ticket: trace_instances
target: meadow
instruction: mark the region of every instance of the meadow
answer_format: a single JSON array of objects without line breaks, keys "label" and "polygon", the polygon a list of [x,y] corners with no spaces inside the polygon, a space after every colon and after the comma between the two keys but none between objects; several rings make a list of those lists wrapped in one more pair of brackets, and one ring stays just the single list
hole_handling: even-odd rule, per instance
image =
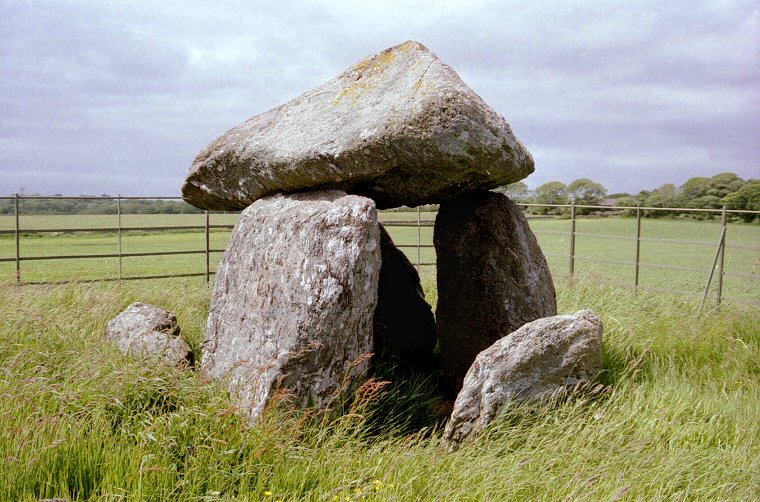
[{"label": "meadow", "polygon": [[[756,500],[760,495],[760,317],[756,307],[733,305],[699,314],[697,301],[560,279],[556,281],[561,314],[592,307],[604,321],[604,371],[593,390],[542,406],[521,405],[510,409],[480,439],[448,454],[440,443],[445,410],[432,375],[399,375],[389,368],[377,368],[375,378],[340,415],[307,414],[272,408],[257,427],[248,427],[221,386],[189,372],[123,356],[103,338],[106,322],[135,300],[159,304],[177,313],[184,339],[198,352],[208,312],[210,288],[197,278],[188,279],[37,286],[0,285],[0,481],[0,501],[36,501],[46,497],[93,501],[238,500],[242,501],[461,500]],[[435,285],[428,279],[424,284],[428,298],[435,300]]]},{"label": "meadow", "polygon": [[[103,338],[106,323],[134,300],[157,304],[176,312],[185,338],[199,355],[212,289],[200,278],[16,286],[14,262],[0,265],[0,500],[34,501],[53,496],[69,500],[136,501],[191,500],[199,501],[508,500],[757,500],[760,488],[760,308],[731,302],[699,313],[699,295],[682,297],[603,285],[603,281],[632,283],[634,266],[611,261],[633,261],[634,241],[600,236],[634,236],[635,220],[622,217],[577,220],[576,276],[568,279],[569,219],[530,219],[554,274],[560,314],[592,307],[604,321],[604,370],[593,390],[542,406],[522,405],[510,409],[479,439],[450,454],[440,444],[447,408],[436,383],[437,375],[408,375],[382,366],[352,402],[335,405],[341,413],[310,414],[272,407],[259,425],[251,429],[239,415],[223,387],[196,374],[125,356]],[[716,249],[712,245],[670,243],[674,240],[718,242],[720,227],[716,221],[645,220],[642,227],[641,284],[701,292]],[[726,258],[726,270],[749,276],[726,276],[724,294],[758,299],[754,277],[760,226],[731,223]],[[115,233],[23,234],[22,256],[117,252]],[[21,262],[25,281],[112,278],[119,272],[114,258]],[[123,233],[122,252],[202,250],[205,244],[203,229],[162,232],[131,230]],[[203,272],[204,254],[123,258],[124,275]],[[102,228],[116,225],[114,216],[26,216],[21,228]],[[204,225],[203,215],[124,215],[123,226]],[[398,245],[432,244],[432,228],[388,227]],[[425,265],[421,275],[428,302],[436,304],[435,266]],[[0,257],[13,257],[16,248],[12,233],[0,235]],[[211,249],[223,249],[230,234],[228,229],[211,229]],[[417,213],[383,212],[382,221],[416,221]],[[644,263],[700,268],[701,273],[645,267]],[[211,224],[233,224],[237,215],[211,215]],[[421,263],[435,263],[433,248],[422,247]],[[415,263],[417,248],[403,248]],[[212,253],[212,269],[222,253]],[[0,230],[13,221],[0,219]],[[610,260],[600,264],[587,258]]]},{"label": "meadow", "polygon": [[[643,219],[641,232],[639,285],[643,288],[675,291],[696,296],[703,294],[721,232],[719,220],[698,221],[689,219]],[[630,286],[634,284],[636,219],[622,217],[596,218],[580,218],[576,221],[575,278]],[[205,272],[205,236],[202,227],[193,230],[153,231],[128,230],[122,234],[122,253],[199,251],[195,254],[122,258],[122,276],[164,275]],[[740,301],[760,303],[760,225],[734,222],[728,224],[723,296]],[[118,247],[116,232],[62,233],[24,233],[21,239],[21,257],[117,253]],[[30,282],[113,278],[118,276],[118,258],[89,258],[72,260],[22,261],[22,280]],[[554,275],[558,279],[569,275],[570,219],[529,219]],[[422,244],[419,254],[423,279],[435,281],[435,253],[432,247],[433,226],[389,226],[388,230],[396,243],[407,247],[402,248],[413,263],[417,263],[417,241]],[[47,215],[21,217],[21,229],[99,229],[117,226],[116,215]],[[131,229],[166,226],[204,226],[205,215],[129,215],[122,215],[122,227]],[[215,268],[229,239],[230,229],[212,228],[210,233],[211,271]],[[380,212],[381,222],[416,224],[416,212]],[[0,234],[0,258],[11,259],[15,256],[15,243],[13,234]],[[15,262],[0,262],[0,282],[15,279]],[[233,225],[237,218],[237,214],[211,214],[211,225]],[[13,230],[13,217],[0,217],[0,230]],[[431,224],[436,214],[422,212],[420,219]],[[710,296],[714,299],[717,279],[713,279]]]}]

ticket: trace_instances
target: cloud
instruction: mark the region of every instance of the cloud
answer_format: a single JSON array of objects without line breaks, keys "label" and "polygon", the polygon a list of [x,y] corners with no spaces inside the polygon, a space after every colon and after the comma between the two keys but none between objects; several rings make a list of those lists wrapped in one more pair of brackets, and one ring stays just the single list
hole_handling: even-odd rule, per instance
[{"label": "cloud", "polygon": [[0,193],[14,192],[23,185],[28,192],[71,193],[177,194],[193,156],[220,133],[323,82],[369,54],[408,39],[421,40],[447,62],[508,121],[537,159],[537,172],[527,180],[533,185],[553,179],[595,178],[613,190],[633,191],[730,169],[745,177],[760,177],[760,43],[760,6],[754,1],[669,2],[463,2],[141,2],[5,2],[0,8]]}]

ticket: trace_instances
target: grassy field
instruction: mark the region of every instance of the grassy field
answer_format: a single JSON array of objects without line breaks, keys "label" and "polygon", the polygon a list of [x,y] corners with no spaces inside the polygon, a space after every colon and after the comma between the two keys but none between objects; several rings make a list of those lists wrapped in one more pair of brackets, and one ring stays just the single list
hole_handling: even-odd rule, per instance
[{"label": "grassy field", "polygon": [[[700,294],[704,289],[720,235],[720,225],[717,220],[707,221],[661,219],[644,219],[642,226],[640,286],[667,289]],[[584,279],[632,285],[634,280],[635,236],[635,220],[631,218],[590,218],[577,220],[575,274]],[[760,225],[732,223],[728,227],[725,265],[724,296],[760,303]],[[21,240],[21,256],[36,256],[117,253],[118,243],[115,233],[62,234],[24,234]],[[50,281],[115,277],[119,274],[117,258],[71,260],[27,261],[22,262],[22,278],[26,281]],[[122,244],[123,252],[202,250],[205,244],[203,230],[153,233],[136,231],[124,232]],[[569,272],[569,243],[570,219],[531,219],[530,223],[556,277],[566,276]],[[204,254],[123,258],[123,276],[173,274],[205,271]],[[21,229],[60,228],[102,228],[116,226],[115,215],[88,216],[25,216],[21,218]],[[204,215],[124,215],[121,220],[124,227],[204,225]],[[418,228],[393,226],[388,229],[398,245],[417,245]],[[383,222],[416,222],[416,212],[381,212]],[[15,257],[14,235],[0,235],[0,258]],[[229,237],[229,230],[216,229],[211,232],[211,249],[224,249]],[[15,263],[0,263],[0,282],[15,278]],[[234,224],[237,214],[211,215],[211,224]],[[421,263],[436,263],[433,248],[421,248],[420,256]],[[424,227],[418,232],[423,246],[432,244],[432,227]],[[0,229],[12,229],[14,224],[12,217],[0,217]],[[433,280],[436,267],[424,266],[422,276]],[[413,262],[417,261],[417,248],[403,248]],[[660,266],[695,268],[699,270],[661,270]],[[421,213],[422,221],[434,221],[435,213]],[[664,240],[703,241],[707,244],[662,242]],[[211,253],[212,271],[222,254]],[[593,261],[599,259],[617,261],[613,263]]]},{"label": "grassy field", "polygon": [[[377,376],[392,381],[382,391],[359,399],[338,419],[270,410],[261,424],[251,430],[239,417],[223,389],[189,371],[182,372],[122,356],[104,338],[105,323],[134,300],[159,304],[176,312],[186,340],[197,351],[202,340],[211,290],[196,278],[175,280],[18,287],[0,283],[0,464],[0,501],[35,501],[45,497],[100,501],[229,500],[253,501],[446,500],[758,500],[760,494],[760,314],[756,308],[731,305],[699,316],[696,302],[558,279],[557,283],[559,311],[565,313],[591,307],[604,319],[604,373],[597,391],[544,407],[519,406],[500,418],[484,437],[451,454],[441,448],[440,400],[430,377],[401,378],[386,371]],[[424,285],[429,298],[435,298],[434,284],[427,278]]]}]

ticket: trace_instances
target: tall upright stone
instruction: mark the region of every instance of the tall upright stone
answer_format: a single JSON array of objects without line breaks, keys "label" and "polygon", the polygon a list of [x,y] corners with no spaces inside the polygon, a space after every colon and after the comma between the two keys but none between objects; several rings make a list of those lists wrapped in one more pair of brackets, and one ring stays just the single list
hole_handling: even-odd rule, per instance
[{"label": "tall upright stone", "polygon": [[368,355],[373,349],[373,317],[377,302],[378,282],[381,264],[379,227],[374,201],[333,190],[273,196],[258,200],[243,212],[233,231],[229,245],[217,270],[203,350],[202,372],[211,377],[227,379],[230,391],[254,423],[279,389],[284,390],[295,407],[326,407],[351,382],[363,378],[369,368]]},{"label": "tall upright stone", "polygon": [[418,42],[408,41],[365,59],[335,78],[285,104],[254,117],[226,132],[197,155],[182,190],[185,200],[198,207],[208,209],[242,209],[261,197],[276,193],[331,188],[372,198],[380,208],[437,203],[477,188],[494,188],[526,178],[535,168],[530,154],[515,136],[506,120],[492,109],[460,79],[456,72]]},{"label": "tall upright stone", "polygon": [[520,209],[504,195],[479,189],[442,204],[434,227],[434,243],[437,255],[438,302],[436,312],[436,321],[445,380],[452,396],[456,395],[461,388],[463,379],[477,355],[496,341],[529,322],[539,318],[556,315],[556,299],[552,278],[544,256]]},{"label": "tall upright stone", "polygon": [[433,351],[437,341],[434,315],[430,306],[426,301],[417,271],[402,251],[395,246],[391,237],[381,225],[381,245],[382,265],[380,273],[378,293],[378,302],[374,318],[374,345],[376,354],[388,356],[393,362],[414,370],[422,370],[431,368],[433,364]]}]

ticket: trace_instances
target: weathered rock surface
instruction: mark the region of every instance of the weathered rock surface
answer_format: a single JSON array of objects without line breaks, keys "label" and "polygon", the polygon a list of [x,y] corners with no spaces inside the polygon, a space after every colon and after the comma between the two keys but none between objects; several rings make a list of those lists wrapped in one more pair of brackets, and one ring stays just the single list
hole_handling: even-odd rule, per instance
[{"label": "weathered rock surface", "polygon": [[174,314],[157,306],[136,302],[131,305],[108,323],[106,330],[107,339],[115,341],[122,352],[143,357],[152,356],[161,357],[168,364],[176,366],[193,365],[193,353],[188,344],[180,338],[180,327]]},{"label": "weathered rock surface", "polygon": [[430,305],[426,302],[417,271],[400,249],[396,247],[387,231],[381,226],[381,246],[382,266],[380,272],[378,294],[378,302],[374,317],[374,341],[375,353],[389,355],[405,366],[414,370],[429,369],[433,363],[433,350],[437,341],[434,317]]},{"label": "weathered rock surface", "polygon": [[438,302],[436,312],[436,326],[441,345],[441,356],[445,379],[451,395],[455,396],[461,387],[464,376],[477,355],[496,341],[530,321],[556,314],[556,297],[552,279],[544,256],[520,209],[504,195],[487,191],[474,191],[441,205],[434,228],[434,242],[437,255]]},{"label": "weathered rock surface", "polygon": [[361,357],[373,351],[372,329],[381,263],[379,226],[374,201],[332,190],[288,195],[277,195],[258,200],[242,213],[217,271],[204,344],[202,370],[207,376],[229,379],[229,390],[254,423],[277,390],[285,390],[294,406],[320,408],[328,405],[344,383],[360,379],[369,369],[368,359]]},{"label": "weathered rock surface", "polygon": [[444,432],[444,440],[454,446],[480,433],[503,411],[511,404],[523,400],[545,398],[554,393],[592,380],[602,370],[602,322],[596,314],[587,309],[572,315],[555,316],[537,320],[527,324],[494,344],[479,354],[464,379],[464,385],[455,402],[453,412]]},{"label": "weathered rock surface", "polygon": [[222,135],[196,157],[183,188],[183,197],[191,204],[204,209],[242,209],[261,197],[275,193],[320,188],[334,188],[372,198],[379,208],[436,203],[476,188],[492,188],[520,180],[533,172],[534,163],[530,154],[514,135],[509,125],[461,80],[454,70],[440,60],[420,43],[409,41],[363,60],[337,77],[281,106],[252,118]]}]

